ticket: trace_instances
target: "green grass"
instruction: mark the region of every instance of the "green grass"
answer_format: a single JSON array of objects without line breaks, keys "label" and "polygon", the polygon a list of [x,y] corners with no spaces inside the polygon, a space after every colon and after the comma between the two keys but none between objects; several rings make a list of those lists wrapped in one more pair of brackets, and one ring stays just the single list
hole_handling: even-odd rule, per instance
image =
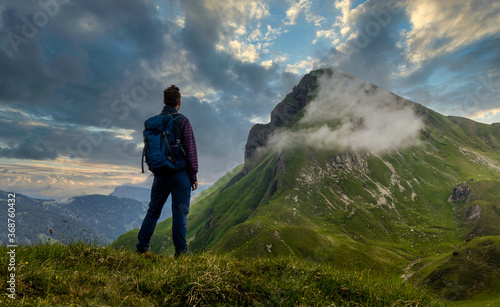
[{"label": "green grass", "polygon": [[469,299],[481,293],[483,297],[498,298],[500,293],[500,273],[498,269],[500,265],[500,236],[489,236],[485,237],[479,237],[467,242],[455,249],[452,253],[436,259],[426,266],[421,273],[416,275],[425,276],[423,280],[426,285],[444,299],[451,300],[464,300]]},{"label": "green grass", "polygon": [[[127,250],[100,247],[77,242],[69,245],[62,244],[22,246],[17,248],[16,257],[17,298],[11,301],[4,293],[0,300],[0,305],[19,306],[212,306],[442,306],[441,302],[429,294],[410,285],[404,285],[397,277],[377,275],[368,271],[351,271],[326,264],[304,261],[285,257],[237,259],[227,255],[193,254],[178,259],[156,254],[139,255]],[[7,257],[1,257],[2,276],[7,276]],[[0,252],[6,254],[7,248],[1,247]]]}]

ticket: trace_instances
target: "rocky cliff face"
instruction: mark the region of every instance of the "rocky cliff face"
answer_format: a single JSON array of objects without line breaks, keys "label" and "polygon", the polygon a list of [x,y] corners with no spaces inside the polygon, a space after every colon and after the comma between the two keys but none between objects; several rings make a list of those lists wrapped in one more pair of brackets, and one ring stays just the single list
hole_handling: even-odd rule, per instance
[{"label": "rocky cliff face", "polygon": [[252,127],[249,133],[245,148],[244,157],[245,166],[243,172],[245,174],[255,166],[258,162],[258,158],[256,154],[257,149],[266,145],[270,135],[277,129],[284,127],[291,126],[298,112],[300,112],[309,102],[308,96],[310,95],[317,84],[317,75],[322,73],[322,71],[315,71],[315,72],[305,75],[301,80],[298,85],[293,88],[292,92],[287,95],[285,99],[276,106],[271,113],[271,121],[267,124],[257,124]]},{"label": "rocky cliff face", "polygon": [[297,86],[294,87],[291,94],[288,95],[287,98],[277,105],[271,113],[271,124],[275,126],[279,127],[287,125],[290,121],[294,119],[298,112],[302,110],[306,106],[309,101],[307,98],[314,86],[317,85],[317,78],[312,75],[313,74],[309,74],[304,76]]}]

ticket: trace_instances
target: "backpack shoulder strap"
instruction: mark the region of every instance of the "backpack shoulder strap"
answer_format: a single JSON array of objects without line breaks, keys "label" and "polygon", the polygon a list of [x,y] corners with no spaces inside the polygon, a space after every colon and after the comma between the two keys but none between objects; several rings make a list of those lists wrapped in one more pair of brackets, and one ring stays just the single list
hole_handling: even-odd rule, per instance
[{"label": "backpack shoulder strap", "polygon": [[183,119],[186,118],[183,114],[179,113],[175,113],[170,115],[172,115],[173,116],[174,120],[174,121],[178,121],[182,122]]},{"label": "backpack shoulder strap", "polygon": [[174,117],[174,135],[179,146],[179,148],[184,157],[186,157],[186,153],[183,147],[182,141],[181,126],[182,121],[187,117],[182,114],[178,113],[172,114]]},{"label": "backpack shoulder strap", "polygon": [[182,139],[181,132],[181,125],[182,121],[186,118],[183,114],[177,113],[173,114],[172,114],[174,121],[173,123],[174,127],[174,132],[176,139]]}]

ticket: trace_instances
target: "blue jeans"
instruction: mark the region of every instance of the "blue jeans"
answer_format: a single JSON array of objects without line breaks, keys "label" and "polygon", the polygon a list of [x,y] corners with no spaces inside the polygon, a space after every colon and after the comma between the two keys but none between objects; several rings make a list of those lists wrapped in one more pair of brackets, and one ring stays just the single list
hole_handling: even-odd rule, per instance
[{"label": "blue jeans", "polygon": [[149,208],[145,217],[138,235],[138,243],[136,246],[138,252],[148,250],[151,237],[155,229],[158,220],[161,214],[162,209],[169,195],[172,194],[172,234],[176,255],[187,252],[187,243],[185,238],[186,234],[186,217],[189,212],[191,189],[191,183],[186,171],[180,171],[168,176],[155,176],[151,191],[151,199],[149,204]]}]

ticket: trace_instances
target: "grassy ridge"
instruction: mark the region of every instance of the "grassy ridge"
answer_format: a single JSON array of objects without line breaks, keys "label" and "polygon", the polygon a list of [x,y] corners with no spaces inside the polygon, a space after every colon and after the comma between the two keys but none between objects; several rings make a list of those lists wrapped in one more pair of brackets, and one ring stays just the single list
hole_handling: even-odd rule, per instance
[{"label": "grassy ridge", "polygon": [[[241,260],[232,257],[205,253],[176,259],[156,254],[138,255],[130,251],[99,247],[83,243],[23,246],[17,248],[17,299],[9,300],[4,293],[0,298],[0,305],[19,306],[201,306],[207,305],[218,306],[438,306],[443,305],[427,293],[403,284],[396,278],[378,277],[368,271],[359,272],[337,269],[333,266],[283,257],[272,259],[262,259],[256,258]],[[2,276],[7,276],[7,257],[1,257]],[[1,246],[0,253],[5,254],[7,249]]]}]

